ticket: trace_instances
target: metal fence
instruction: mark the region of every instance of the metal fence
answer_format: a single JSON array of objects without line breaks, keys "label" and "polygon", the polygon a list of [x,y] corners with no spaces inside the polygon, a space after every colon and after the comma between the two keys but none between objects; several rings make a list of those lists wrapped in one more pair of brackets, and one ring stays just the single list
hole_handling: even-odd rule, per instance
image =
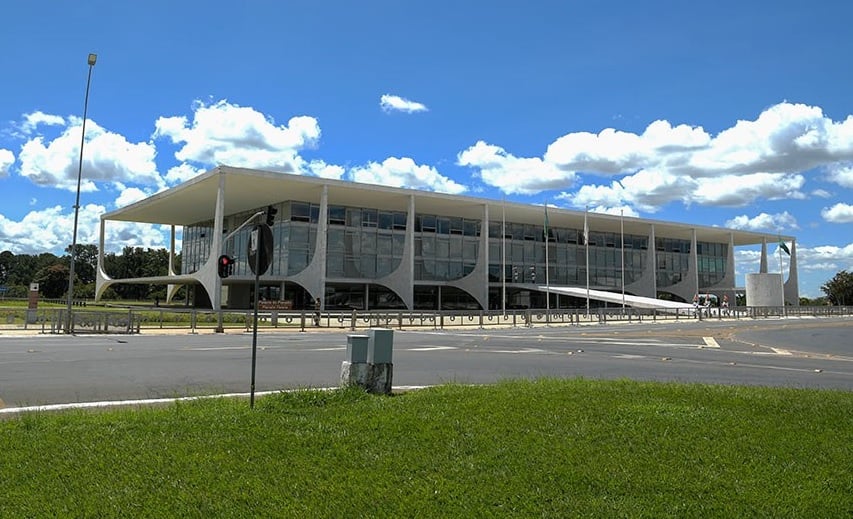
[{"label": "metal fence", "polygon": [[[332,311],[319,313],[312,311],[259,311],[258,328],[305,331],[313,329],[336,329],[353,330],[380,327],[403,329],[495,328],[499,327],[572,326],[620,322],[631,323],[688,320],[762,319],[786,317],[853,317],[853,307],[849,306],[778,307],[734,307],[730,309],[670,310],[611,307],[592,309],[588,315],[585,308],[543,310],[473,311]],[[251,331],[254,321],[254,311],[216,311],[184,308],[112,308],[94,309],[73,309],[68,331],[67,309],[30,310],[18,307],[0,307],[0,333],[17,330],[24,330],[50,334],[67,333],[140,333],[157,330],[171,330],[195,333],[202,331]]]}]

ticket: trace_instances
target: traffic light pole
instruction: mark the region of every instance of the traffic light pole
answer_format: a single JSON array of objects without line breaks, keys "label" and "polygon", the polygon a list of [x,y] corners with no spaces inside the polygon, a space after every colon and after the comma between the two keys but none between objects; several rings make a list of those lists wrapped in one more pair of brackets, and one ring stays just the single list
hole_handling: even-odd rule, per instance
[{"label": "traffic light pole", "polygon": [[[254,406],[255,394],[256,366],[257,350],[258,313],[259,299],[259,295],[260,259],[261,255],[258,251],[255,255],[255,260],[254,303],[253,329],[252,344],[252,361],[251,372],[250,395],[250,407],[252,410]],[[256,245],[260,250],[260,230],[254,230],[257,235],[254,240]]]}]

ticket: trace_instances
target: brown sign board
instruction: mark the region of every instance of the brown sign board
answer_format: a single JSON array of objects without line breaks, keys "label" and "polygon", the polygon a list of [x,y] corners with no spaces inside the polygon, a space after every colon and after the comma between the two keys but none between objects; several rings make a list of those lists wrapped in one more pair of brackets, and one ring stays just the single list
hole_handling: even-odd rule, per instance
[{"label": "brown sign board", "polygon": [[258,310],[272,311],[293,310],[293,301],[289,300],[262,300],[258,302]]}]

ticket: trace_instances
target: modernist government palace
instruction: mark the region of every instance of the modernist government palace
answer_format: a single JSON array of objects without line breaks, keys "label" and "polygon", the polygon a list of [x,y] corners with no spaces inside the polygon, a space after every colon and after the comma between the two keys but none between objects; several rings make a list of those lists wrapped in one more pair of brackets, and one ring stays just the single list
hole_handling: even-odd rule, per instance
[{"label": "modernist government palace", "polygon": [[[219,166],[187,182],[101,217],[97,298],[114,283],[149,283],[169,285],[169,299],[183,285],[190,286],[194,305],[201,307],[245,309],[252,306],[255,277],[250,267],[248,247],[253,225],[242,225],[269,206],[278,210],[272,227],[273,247],[268,270],[260,278],[260,298],[294,309],[315,308],[318,298],[321,309],[500,310],[523,308],[578,308],[586,305],[603,306],[626,294],[634,301],[690,301],[699,293],[732,299],[744,289],[735,286],[735,247],[762,245],[759,274],[770,276],[770,293],[775,282],[779,303],[798,304],[795,237],[587,212],[248,169]],[[172,226],[170,258],[174,258],[176,232],[182,229],[181,272],[175,272],[171,261],[168,276],[112,280],[103,270],[105,224],[111,220]],[[791,242],[787,279],[767,272],[767,243]],[[234,259],[233,273],[224,279],[218,275],[218,260],[222,254]]]}]

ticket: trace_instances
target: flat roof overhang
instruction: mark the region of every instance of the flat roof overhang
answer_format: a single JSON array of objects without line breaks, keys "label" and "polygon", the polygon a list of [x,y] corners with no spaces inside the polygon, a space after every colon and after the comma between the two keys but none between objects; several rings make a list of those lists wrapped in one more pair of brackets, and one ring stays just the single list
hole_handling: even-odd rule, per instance
[{"label": "flat roof overhang", "polygon": [[[417,211],[421,213],[458,216],[475,219],[482,218],[484,205],[489,207],[489,220],[500,221],[505,215],[506,221],[542,225],[544,221],[544,206],[526,204],[376,185],[225,166],[219,166],[184,183],[122,208],[102,215],[103,220],[184,226],[211,220],[215,217],[216,200],[220,179],[224,184],[225,195],[224,206],[226,215],[250,211],[287,200],[319,201],[323,188],[327,185],[329,204],[357,207],[375,207],[390,210],[407,211],[410,196],[414,196]],[[623,223],[625,234],[648,235],[650,225],[654,224],[656,236],[690,240],[695,229],[698,240],[727,243],[731,235],[735,246],[756,245],[765,241],[772,243],[780,239],[792,241],[793,237],[715,227],[696,225],[598,213],[587,213],[592,231],[620,233]],[[583,228],[584,212],[548,207],[549,224],[558,227]]]}]

